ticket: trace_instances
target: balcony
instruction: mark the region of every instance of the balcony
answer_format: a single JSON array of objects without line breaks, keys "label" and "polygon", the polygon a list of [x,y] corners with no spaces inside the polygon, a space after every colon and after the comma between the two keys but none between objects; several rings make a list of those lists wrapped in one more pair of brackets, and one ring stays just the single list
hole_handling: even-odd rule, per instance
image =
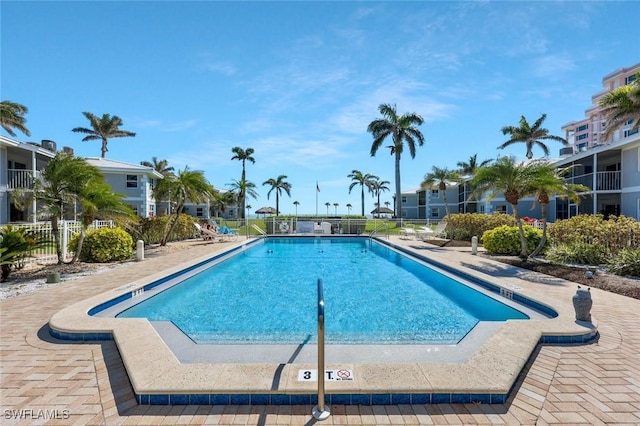
[{"label": "balcony", "polygon": [[35,178],[39,177],[39,173],[37,170],[34,177],[33,171],[29,170],[19,169],[8,169],[7,189],[11,190],[16,189],[31,189],[33,185]]},{"label": "balcony", "polygon": [[[605,171],[603,172],[597,172],[595,178],[596,191],[617,191],[621,190],[621,171]],[[576,184],[581,184],[593,190],[594,182],[594,175],[592,173],[582,175],[569,178],[570,182]]]}]

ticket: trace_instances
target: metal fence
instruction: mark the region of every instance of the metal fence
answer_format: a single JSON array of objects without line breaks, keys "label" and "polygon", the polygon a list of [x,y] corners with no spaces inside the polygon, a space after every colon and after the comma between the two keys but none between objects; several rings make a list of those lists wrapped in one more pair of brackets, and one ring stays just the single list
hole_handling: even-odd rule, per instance
[{"label": "metal fence", "polygon": [[[25,258],[22,263],[26,265],[31,263],[46,264],[57,263],[58,260],[53,235],[51,222],[37,222],[39,223],[19,224],[11,224],[10,226],[15,229],[28,229],[38,233],[51,242],[46,246],[38,249],[33,252],[31,256]],[[80,221],[74,221],[60,220],[59,225],[62,252],[64,261],[71,260],[74,253],[68,250],[68,244],[75,235],[80,233],[82,226]],[[110,228],[114,226],[113,221],[95,221],[88,229],[97,229],[106,227]]]}]

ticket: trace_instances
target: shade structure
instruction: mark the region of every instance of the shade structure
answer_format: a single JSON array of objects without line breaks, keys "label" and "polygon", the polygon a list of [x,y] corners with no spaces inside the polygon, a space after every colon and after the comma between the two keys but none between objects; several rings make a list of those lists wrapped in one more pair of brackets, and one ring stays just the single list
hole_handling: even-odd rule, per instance
[{"label": "shade structure", "polygon": [[370,212],[372,213],[370,214],[391,214],[395,213],[390,209],[386,207],[378,207]]},{"label": "shade structure", "polygon": [[263,215],[270,214],[276,214],[276,209],[272,207],[262,207],[255,211],[255,214],[265,214]]}]

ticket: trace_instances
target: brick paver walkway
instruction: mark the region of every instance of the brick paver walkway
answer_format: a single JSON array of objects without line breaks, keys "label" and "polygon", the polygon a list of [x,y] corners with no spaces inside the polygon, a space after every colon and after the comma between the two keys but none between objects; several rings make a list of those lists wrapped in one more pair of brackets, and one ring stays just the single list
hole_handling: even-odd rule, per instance
[{"label": "brick paver walkway", "polygon": [[[64,307],[88,297],[220,248],[221,244],[194,242],[187,248],[164,254],[153,254],[143,262],[134,263],[91,277],[85,277],[0,302],[0,403],[2,408],[0,424],[126,425],[247,424],[261,425],[314,424],[310,406],[138,406],[114,342],[81,344],[55,340],[48,335],[47,323],[50,316]],[[390,406],[331,406],[332,415],[321,424],[359,425],[449,424],[558,425],[584,424],[593,425],[640,425],[640,301],[593,289],[593,313],[599,322],[600,337],[597,343],[579,346],[539,346],[507,403],[503,405],[454,404]]]}]

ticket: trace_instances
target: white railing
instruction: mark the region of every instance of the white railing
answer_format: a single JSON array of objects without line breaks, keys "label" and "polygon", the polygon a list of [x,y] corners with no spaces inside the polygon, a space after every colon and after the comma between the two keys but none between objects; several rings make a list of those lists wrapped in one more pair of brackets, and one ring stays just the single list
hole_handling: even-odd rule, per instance
[{"label": "white railing", "polygon": [[[11,224],[12,229],[28,229],[38,233],[45,239],[50,241],[51,243],[44,247],[37,249],[31,256],[24,259],[23,264],[29,264],[33,263],[42,264],[46,264],[57,263],[57,256],[52,229],[51,222],[41,222],[32,224]],[[68,250],[68,244],[75,235],[80,233],[82,225],[77,221],[68,221],[62,220],[58,222],[63,258],[66,262],[71,259],[74,253]],[[97,229],[107,227],[113,227],[113,221],[95,221],[88,229]]]},{"label": "white railing", "polygon": [[34,180],[39,176],[39,172],[37,170],[34,175],[33,171],[29,170],[19,169],[9,169],[7,177],[7,189],[27,189],[32,188]]},{"label": "white railing", "polygon": [[621,171],[608,171],[606,172],[598,172],[596,178],[596,186],[597,190],[621,190]]}]

